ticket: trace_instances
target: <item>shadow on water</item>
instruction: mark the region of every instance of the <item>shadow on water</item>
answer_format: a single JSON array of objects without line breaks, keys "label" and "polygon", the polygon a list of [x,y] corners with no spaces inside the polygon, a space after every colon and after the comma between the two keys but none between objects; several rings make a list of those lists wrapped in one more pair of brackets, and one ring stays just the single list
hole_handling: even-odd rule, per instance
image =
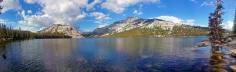
[{"label": "shadow on water", "polygon": [[1,58],[5,59],[3,60],[7,59],[6,52],[6,44],[8,43],[1,43],[0,46],[0,54]]},{"label": "shadow on water", "polygon": [[222,50],[222,47],[216,46],[212,46],[211,55],[209,63],[210,65],[210,72],[227,72],[226,67],[226,63],[224,59],[224,57],[225,59],[224,54]]}]

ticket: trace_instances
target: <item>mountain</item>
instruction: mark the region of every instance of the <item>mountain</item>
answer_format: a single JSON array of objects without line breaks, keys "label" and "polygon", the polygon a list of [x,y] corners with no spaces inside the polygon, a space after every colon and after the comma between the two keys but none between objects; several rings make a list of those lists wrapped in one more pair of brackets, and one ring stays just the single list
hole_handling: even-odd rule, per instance
[{"label": "mountain", "polygon": [[81,33],[77,31],[73,26],[64,24],[53,24],[53,25],[38,32],[41,33],[58,33],[67,35],[72,37],[73,38],[80,38],[84,37],[80,34]]},{"label": "mountain", "polygon": [[[115,22],[113,24],[100,28],[95,29],[93,32],[94,35],[95,33],[95,36],[113,36],[119,34],[117,35],[123,34],[121,35],[125,34],[125,36],[140,35],[146,35],[144,36],[152,35],[158,35],[156,34],[152,34],[155,32],[165,31],[166,35],[168,35],[173,34],[178,32],[173,32],[173,29],[178,29],[176,28],[183,30],[193,30],[197,32],[201,30],[204,30],[204,34],[207,28],[200,27],[196,26],[192,26],[182,23],[176,23],[159,19],[145,19],[134,17],[128,17],[127,19]],[[188,33],[188,36],[189,35],[193,34],[192,33]],[[186,33],[182,35],[186,35],[187,33]],[[161,33],[162,35],[164,34],[162,33]],[[177,34],[180,35],[182,34]]]}]

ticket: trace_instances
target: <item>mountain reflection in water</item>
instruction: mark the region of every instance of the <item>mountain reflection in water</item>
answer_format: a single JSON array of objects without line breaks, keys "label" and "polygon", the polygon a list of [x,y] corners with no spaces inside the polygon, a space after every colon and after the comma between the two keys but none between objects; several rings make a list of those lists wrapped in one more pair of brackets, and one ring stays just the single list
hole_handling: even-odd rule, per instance
[{"label": "mountain reflection in water", "polygon": [[197,48],[193,48],[197,43],[208,38],[206,37],[200,36],[198,37],[184,37],[152,38],[95,38],[73,39],[39,39],[20,41],[10,43],[5,46],[5,51],[6,59],[0,58],[0,72],[96,72],[129,72],[141,71],[148,72],[206,72],[211,67],[210,60],[211,52],[209,47]]}]

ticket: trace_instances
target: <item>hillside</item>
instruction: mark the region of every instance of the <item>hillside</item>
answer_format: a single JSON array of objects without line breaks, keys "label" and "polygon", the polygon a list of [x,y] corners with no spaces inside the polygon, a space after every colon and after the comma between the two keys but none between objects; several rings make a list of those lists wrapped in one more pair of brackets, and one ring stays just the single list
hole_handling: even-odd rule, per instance
[{"label": "hillside", "polygon": [[56,34],[54,33],[58,34],[62,34],[70,36],[73,38],[79,38],[84,37],[79,33],[81,32],[78,32],[75,28],[70,25],[59,24],[55,24],[51,26],[40,31],[38,32],[41,33]]},{"label": "hillside", "polygon": [[93,35],[94,33],[96,37],[157,37],[174,36],[190,36],[203,35],[207,35],[208,33],[208,28],[204,27],[194,26],[187,25],[186,23],[176,23],[159,19],[145,19],[134,17],[129,17],[127,19],[115,22],[113,24],[100,28],[95,29],[93,32]]},{"label": "hillside", "polygon": [[205,29],[190,27],[186,27],[176,26],[172,29],[174,30],[165,30],[160,27],[156,27],[151,29],[147,28],[137,28],[122,32],[118,33],[114,33],[109,35],[100,36],[103,37],[161,37],[176,36],[194,36],[207,35],[208,33],[209,32]]}]

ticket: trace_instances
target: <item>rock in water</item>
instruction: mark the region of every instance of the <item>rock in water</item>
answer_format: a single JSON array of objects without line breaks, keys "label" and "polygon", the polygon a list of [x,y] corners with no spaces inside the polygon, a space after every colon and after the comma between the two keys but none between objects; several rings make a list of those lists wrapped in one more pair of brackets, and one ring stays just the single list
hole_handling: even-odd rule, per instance
[{"label": "rock in water", "polygon": [[81,32],[79,32],[72,26],[68,24],[55,24],[51,26],[40,31],[38,32],[41,33],[61,33],[72,37],[73,38],[82,38],[83,36],[79,33]]},{"label": "rock in water", "polygon": [[231,57],[236,58],[236,49],[234,49],[230,50],[231,54],[230,52]]},{"label": "rock in water", "polygon": [[231,68],[233,72],[236,72],[236,65],[231,65],[230,68]]},{"label": "rock in water", "polygon": [[210,45],[210,44],[209,40],[205,40],[201,41],[197,46],[194,47],[205,47]]}]

